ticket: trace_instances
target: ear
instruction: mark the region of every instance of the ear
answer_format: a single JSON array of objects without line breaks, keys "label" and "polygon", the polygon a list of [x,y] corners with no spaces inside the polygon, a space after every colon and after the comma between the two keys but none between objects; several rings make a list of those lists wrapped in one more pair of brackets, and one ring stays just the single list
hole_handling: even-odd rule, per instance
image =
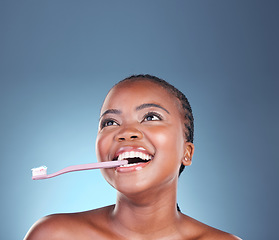
[{"label": "ear", "polygon": [[185,142],[185,147],[184,158],[182,160],[182,164],[185,166],[190,166],[192,162],[192,158],[194,153],[194,144],[190,142]]}]

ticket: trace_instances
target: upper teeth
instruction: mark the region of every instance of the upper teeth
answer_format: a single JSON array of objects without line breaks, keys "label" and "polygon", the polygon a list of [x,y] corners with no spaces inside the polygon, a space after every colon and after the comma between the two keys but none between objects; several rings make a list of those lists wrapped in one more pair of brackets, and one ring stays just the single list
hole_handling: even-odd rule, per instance
[{"label": "upper teeth", "polygon": [[124,159],[131,158],[140,158],[144,160],[149,160],[151,159],[151,155],[146,154],[141,152],[129,151],[131,152],[124,152],[120,154],[119,153],[118,160],[120,161]]}]

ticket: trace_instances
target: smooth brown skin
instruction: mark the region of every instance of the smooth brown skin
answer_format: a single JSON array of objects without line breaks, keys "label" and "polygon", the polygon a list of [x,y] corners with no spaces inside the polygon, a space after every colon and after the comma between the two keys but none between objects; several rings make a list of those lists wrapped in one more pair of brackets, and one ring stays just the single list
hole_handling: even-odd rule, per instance
[{"label": "smooth brown skin", "polygon": [[[143,79],[142,81],[117,85],[108,94],[102,107],[101,114],[110,109],[118,109],[118,113],[111,111],[101,117],[100,122],[109,122],[110,126],[100,127],[96,142],[97,157],[99,161],[109,161],[113,159],[115,152],[122,146],[145,147],[154,157],[150,163],[140,170],[127,173],[120,173],[113,169],[103,169],[102,173],[106,180],[118,191],[116,205],[79,213],[51,215],[40,220],[33,226],[27,234],[25,240],[41,240],[46,239],[50,240],[77,239],[81,240],[94,239],[126,239],[141,240],[145,239],[188,240],[227,240],[240,239],[232,235],[208,226],[177,211],[176,206],[176,200],[178,176],[178,170],[181,163],[188,167],[191,163],[194,150],[194,144],[185,141],[183,119],[181,115],[179,101],[159,85]],[[157,104],[165,108],[153,107],[135,108],[147,103]],[[147,119],[145,113],[154,112],[160,115],[161,119],[151,115]]]}]

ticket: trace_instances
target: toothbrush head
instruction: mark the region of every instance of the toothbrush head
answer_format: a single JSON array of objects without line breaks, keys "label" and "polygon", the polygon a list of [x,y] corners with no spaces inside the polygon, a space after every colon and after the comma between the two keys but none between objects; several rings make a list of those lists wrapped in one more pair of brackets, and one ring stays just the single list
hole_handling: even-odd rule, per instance
[{"label": "toothbrush head", "polygon": [[40,177],[43,176],[47,175],[47,168],[46,166],[42,166],[40,167],[31,169],[32,171],[32,178]]}]

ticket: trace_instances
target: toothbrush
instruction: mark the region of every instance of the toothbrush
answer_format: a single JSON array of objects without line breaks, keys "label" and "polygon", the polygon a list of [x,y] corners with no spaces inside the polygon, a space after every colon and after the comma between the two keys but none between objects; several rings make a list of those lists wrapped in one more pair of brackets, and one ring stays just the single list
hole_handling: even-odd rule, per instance
[{"label": "toothbrush", "polygon": [[123,165],[128,164],[128,162],[127,160],[124,160],[120,161],[114,161],[100,162],[85,164],[69,166],[65,168],[54,173],[50,174],[47,175],[47,168],[46,166],[42,166],[37,168],[30,169],[32,170],[32,179],[35,180],[47,179],[50,178],[55,177],[62,174],[75,171],[88,170],[92,169],[109,168],[117,167]]}]

